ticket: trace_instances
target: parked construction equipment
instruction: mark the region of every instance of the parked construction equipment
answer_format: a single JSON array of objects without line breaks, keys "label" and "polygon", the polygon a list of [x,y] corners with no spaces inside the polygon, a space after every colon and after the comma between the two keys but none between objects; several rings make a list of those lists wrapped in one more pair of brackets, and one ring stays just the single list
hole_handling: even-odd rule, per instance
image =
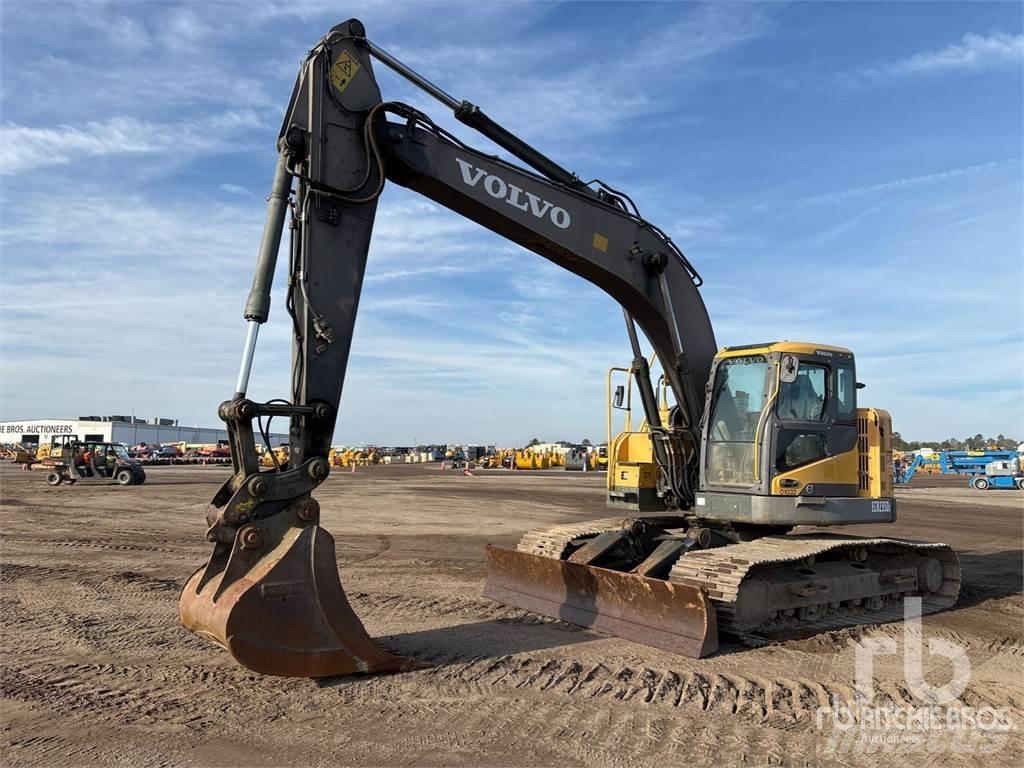
[{"label": "parked construction equipment", "polygon": [[894,467],[894,482],[898,485],[904,485],[908,484],[918,471],[929,463],[923,455],[915,454],[913,459],[908,463],[904,465],[896,463]]},{"label": "parked construction equipment", "polygon": [[0,445],[0,459],[8,460],[13,463],[30,465],[36,462],[35,452],[20,443]]},{"label": "parked construction equipment", "polygon": [[944,474],[980,475],[986,474],[988,463],[996,461],[1013,461],[1018,457],[1014,451],[1004,450],[987,450],[983,451],[939,451],[939,470]]},{"label": "parked construction equipment", "polygon": [[289,448],[288,444],[282,444],[271,449],[263,448],[260,457],[260,466],[267,468],[282,468],[287,465],[289,454]]},{"label": "parked construction equipment", "polygon": [[895,480],[898,485],[904,485],[910,482],[916,473],[929,466],[937,466],[940,473],[945,474],[970,475],[974,476],[985,475],[989,464],[997,461],[1012,462],[1017,461],[1017,455],[1014,451],[1002,450],[970,451],[948,451],[944,450],[929,454],[913,454],[914,458],[903,468],[897,467],[895,474]]},{"label": "parked construction equipment", "polygon": [[1024,472],[1022,472],[1021,459],[1015,455],[1012,459],[992,461],[987,464],[983,475],[974,475],[968,482],[969,486],[977,490],[1000,489],[1011,489],[1024,490]]},{"label": "parked construction equipment", "polygon": [[[423,665],[376,646],[350,607],[339,581],[333,538],[319,524],[319,506],[310,494],[329,474],[328,452],[337,417],[378,197],[387,181],[408,187],[601,287],[622,305],[634,359],[628,370],[646,419],[646,435],[610,452],[609,472],[626,475],[617,504],[652,513],[530,531],[515,550],[490,546],[487,594],[500,601],[697,657],[716,650],[719,630],[751,643],[791,632],[891,619],[906,596],[921,596],[925,613],[950,606],[960,590],[959,558],[946,545],[830,534],[789,534],[793,527],[893,522],[891,422],[886,411],[858,407],[854,355],[840,346],[779,341],[717,350],[696,270],[662,230],[642,217],[630,198],[599,181],[587,184],[504,129],[469,102],[456,100],[366,39],[362,24],[353,19],[335,27],[308,55],[299,74],[278,139],[279,154],[255,276],[244,314],[248,329],[235,395],[218,410],[230,433],[234,474],[216,494],[206,514],[213,555],[181,591],[180,617],[185,626],[225,646],[239,663],[259,672],[300,677],[407,670]],[[291,399],[257,403],[245,397],[259,328],[268,318],[273,268],[290,211],[288,306],[295,334]],[[530,167],[525,168],[471,148],[408,104],[382,101],[370,59],[376,58],[452,109],[456,117]],[[283,470],[260,471],[254,440],[256,420],[274,415],[291,419],[291,455]],[[671,396],[662,409],[640,341],[641,330],[652,346]]]}]

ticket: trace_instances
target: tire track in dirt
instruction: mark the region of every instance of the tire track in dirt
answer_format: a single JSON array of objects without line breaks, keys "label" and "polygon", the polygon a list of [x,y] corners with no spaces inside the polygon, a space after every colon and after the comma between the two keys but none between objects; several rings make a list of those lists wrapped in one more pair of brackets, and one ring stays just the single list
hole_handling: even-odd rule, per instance
[{"label": "tire track in dirt", "polygon": [[[1024,637],[1003,635],[995,637],[967,634],[939,627],[927,627],[924,632],[924,638],[941,638],[962,646],[965,650],[1024,657]],[[859,641],[876,637],[899,639],[905,634],[903,624],[890,624],[870,627],[849,636]]]},{"label": "tire track in dirt", "polygon": [[[72,582],[74,588],[94,592],[98,596],[116,592],[164,593],[176,597],[185,581],[184,575],[181,580],[157,577],[129,570],[116,571],[112,573],[107,569],[70,566],[58,567],[0,563],[0,582],[17,586],[18,581],[25,581],[28,588],[37,587],[39,581],[50,582]],[[43,600],[51,596],[54,602],[63,602],[63,595],[44,595]]]},{"label": "tire track in dirt", "polygon": [[[423,700],[423,690],[409,697],[398,677],[384,687],[364,691],[347,702],[360,718],[376,724],[395,723],[395,756],[405,762],[416,763],[415,749],[425,740],[449,749],[476,741],[493,742],[511,738],[509,734],[530,734],[529,743],[542,744],[564,756],[570,764],[597,764],[627,768],[684,764],[691,758],[707,763],[711,733],[706,741],[693,738],[693,727],[704,716],[625,704],[618,699],[578,700],[539,696],[518,690],[500,696],[491,688],[480,697],[469,698],[460,690],[453,695],[443,689]],[[779,765],[778,756],[785,755],[796,765],[828,765],[815,756],[816,746],[811,732],[795,733],[765,727],[754,745],[747,743],[741,751],[754,762]],[[427,719],[431,722],[431,733],[404,737],[402,724]],[[731,732],[747,733],[749,722],[735,718]],[[520,760],[527,762],[522,749],[515,750]],[[731,738],[740,754],[740,739]],[[708,722],[723,723],[720,718],[709,718]]]},{"label": "tire track in dirt", "polygon": [[[561,623],[556,620],[530,613],[526,611],[483,599],[456,597],[431,597],[394,594],[371,593],[359,591],[348,593],[350,603],[369,612],[384,609],[404,615],[415,615],[440,616],[457,615],[480,620],[512,620],[529,624],[542,624]],[[583,631],[573,625],[564,624],[567,629]]]},{"label": "tire track in dirt", "polygon": [[59,606],[32,607],[16,601],[6,603],[3,626],[18,638],[7,643],[8,653],[24,655],[43,653],[60,649],[76,648],[93,653],[99,652],[120,658],[126,653],[174,653],[199,650],[208,647],[207,643],[183,630],[169,633],[166,628],[175,615],[169,611],[135,616],[133,623],[126,623],[122,614],[113,612],[98,615],[81,613]]},{"label": "tire track in dirt", "polygon": [[31,580],[45,580],[53,577],[59,574],[61,569],[44,566],[7,563],[0,563],[0,583],[11,583],[20,579]]},{"label": "tire track in dirt", "polygon": [[[176,605],[179,586],[175,580],[148,576],[131,571],[121,571],[93,580],[76,576],[77,572],[60,571],[61,588],[46,590],[23,588],[16,582],[10,586],[2,599],[4,610],[0,625],[7,629],[9,650],[26,652],[54,650],[69,646],[116,655],[153,649],[165,652],[195,650],[205,647],[205,642],[185,631],[167,631],[176,625]],[[136,606],[131,615],[127,617],[119,607],[127,602]],[[50,582],[58,581],[50,574]]]},{"label": "tire track in dirt", "polygon": [[364,563],[375,559],[390,550],[392,545],[390,536],[372,534],[368,536],[358,537],[362,539],[371,538],[376,540],[376,546],[368,550],[362,546],[363,542],[355,537],[348,537],[336,542],[336,554],[338,562],[351,565]]},{"label": "tire track in dirt", "polygon": [[101,749],[96,744],[83,744],[75,737],[70,738],[59,734],[44,733],[40,735],[28,736],[11,741],[4,745],[4,755],[15,765],[83,765],[89,763],[109,763]]},{"label": "tire track in dirt", "polygon": [[[546,659],[517,655],[497,657],[481,657],[440,666],[426,672],[444,682],[486,697],[495,689],[555,695],[567,699],[620,701],[626,703],[733,716],[789,731],[811,729],[818,709],[828,709],[835,702],[854,709],[857,696],[852,686],[839,681],[776,678],[764,679],[712,672],[660,670],[647,667],[613,666],[576,659]],[[876,705],[902,707],[916,703],[907,687],[892,683],[881,683],[876,694]],[[992,691],[981,685],[970,685],[961,697],[961,702],[970,705],[994,705],[1005,700],[1005,691]]]},{"label": "tire track in dirt", "polygon": [[89,540],[77,539],[50,540],[45,543],[50,546],[76,548],[106,550],[120,552],[130,552],[134,551],[145,552],[172,553],[180,555],[181,551],[180,547],[175,548],[154,546],[135,542],[126,542],[120,539],[110,538],[87,539]]},{"label": "tire track in dirt", "polygon": [[164,732],[203,729],[213,724],[213,720],[206,715],[192,697],[181,697],[169,688],[133,683],[129,688],[116,685],[100,667],[71,664],[17,670],[7,667],[0,669],[0,695],[75,721],[87,721],[94,724],[113,722],[123,725]]},{"label": "tire track in dirt", "polygon": [[[445,680],[468,685],[478,694],[489,696],[494,687],[555,693],[571,697],[606,698],[738,716],[788,730],[810,727],[817,710],[838,701],[850,707],[856,699],[852,686],[841,682],[804,679],[764,679],[725,674],[624,667],[615,669],[581,660],[545,659],[508,655],[495,658],[483,656],[463,662],[450,663],[443,652],[428,659],[440,665],[432,672]],[[374,610],[384,608],[401,614],[458,615],[475,619],[539,623],[557,622],[485,600],[373,594],[353,593],[353,605]],[[907,688],[888,683],[879,687],[878,700],[884,706],[904,706],[915,702]],[[981,685],[972,685],[962,694],[963,701],[995,705],[1006,700],[1004,691],[992,691]],[[984,639],[979,646],[988,651],[1024,655],[1024,645],[1017,638]],[[928,631],[972,647],[979,647],[978,638],[970,638],[945,630]],[[900,626],[872,627],[858,634],[895,635],[903,632]],[[570,631],[585,631],[572,625],[560,625]],[[835,639],[842,646],[847,642],[845,637]]]}]

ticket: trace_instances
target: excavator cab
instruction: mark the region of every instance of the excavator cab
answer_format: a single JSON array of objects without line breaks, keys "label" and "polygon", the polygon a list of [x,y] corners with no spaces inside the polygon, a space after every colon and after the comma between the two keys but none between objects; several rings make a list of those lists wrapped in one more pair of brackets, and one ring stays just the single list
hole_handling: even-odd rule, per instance
[{"label": "excavator cab", "polygon": [[[895,515],[891,478],[891,420],[885,411],[858,408],[854,356],[850,350],[828,345],[786,341],[722,349],[713,360],[702,429],[699,491],[695,494],[693,510],[703,518],[731,523],[786,527],[804,524],[849,524],[894,521]],[[607,409],[611,460],[608,476],[608,506],[640,513],[659,513],[669,509],[653,451],[649,426],[646,419],[633,431],[630,409],[632,378],[618,387],[626,389],[625,405],[617,406],[613,395]],[[672,410],[662,378],[659,388],[659,409],[663,421],[670,421]],[[626,412],[624,427],[613,436],[613,409],[620,407]],[[613,374],[631,374],[632,368],[613,368],[609,373],[609,391]]]},{"label": "excavator cab", "polygon": [[800,525],[841,525],[891,522],[896,518],[891,475],[891,420],[884,410],[858,408],[854,354],[848,349],[820,344],[785,341],[722,349],[713,361],[702,433],[700,484],[694,507],[702,518],[738,524],[789,527]]},{"label": "excavator cab", "polygon": [[[784,526],[889,522],[895,519],[891,477],[891,420],[885,411],[858,408],[854,353],[840,346],[784,341],[723,348],[713,361],[701,434],[700,481],[693,508],[702,517],[730,522]],[[619,388],[626,387],[625,426],[612,437],[613,400],[608,407],[608,442],[612,459],[608,472],[608,507],[652,514],[669,509],[653,453],[650,432],[646,419],[634,432],[631,417],[632,376]],[[664,422],[670,420],[672,411],[663,378],[658,386],[658,408]],[[631,376],[632,369],[616,368],[609,371],[609,392],[612,374]]]}]

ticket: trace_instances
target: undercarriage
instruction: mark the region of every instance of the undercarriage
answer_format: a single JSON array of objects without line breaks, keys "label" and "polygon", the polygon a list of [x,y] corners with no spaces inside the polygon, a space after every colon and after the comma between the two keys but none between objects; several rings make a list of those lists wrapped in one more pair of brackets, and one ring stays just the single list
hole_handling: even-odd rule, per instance
[{"label": "undercarriage", "polygon": [[[538,568],[532,558],[542,557],[617,575],[603,577],[609,584],[629,579],[662,580],[683,589],[690,599],[695,592],[708,596],[718,633],[752,645],[849,626],[899,620],[906,597],[921,597],[923,614],[951,607],[960,592],[960,566],[958,557],[947,545],[888,538],[869,538],[827,533],[789,533],[786,529],[731,526],[678,516],[657,516],[628,519],[610,518],[531,531],[522,538],[514,556],[509,556],[489,582],[488,593],[525,608],[572,621],[562,609],[544,611],[544,603],[556,604],[558,595],[546,594],[526,576]],[[679,652],[679,643],[661,643],[645,629],[643,618],[636,618],[639,626],[632,634],[648,643]],[[715,651],[706,641],[682,650],[690,655],[704,655]],[[628,621],[629,604],[616,606],[620,620]],[[708,619],[691,610],[691,621],[707,626]],[[684,629],[681,635],[697,635]]]}]

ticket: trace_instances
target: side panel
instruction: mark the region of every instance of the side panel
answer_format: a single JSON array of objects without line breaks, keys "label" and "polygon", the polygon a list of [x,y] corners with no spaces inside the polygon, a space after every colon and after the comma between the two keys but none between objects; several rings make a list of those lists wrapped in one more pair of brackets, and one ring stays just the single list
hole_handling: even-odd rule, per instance
[{"label": "side panel", "polygon": [[818,526],[845,525],[868,523],[888,523],[896,520],[896,503],[892,498],[873,499],[857,497],[766,496],[737,493],[697,492],[695,512],[701,518],[726,522],[756,525],[779,526],[813,525]]},{"label": "side panel", "polygon": [[859,484],[860,452],[857,446],[849,451],[778,474],[772,479],[771,494],[779,496],[815,495],[832,496],[859,496]]},{"label": "side panel", "polygon": [[893,473],[891,416],[887,411],[873,408],[859,408],[857,412],[858,430],[858,458],[859,462],[858,483],[858,496],[866,498],[891,498],[893,494]]},{"label": "side panel", "polygon": [[666,505],[657,493],[657,467],[654,460],[652,443],[649,431],[621,432],[613,440],[609,450],[609,463],[606,473],[607,505],[612,508],[648,513],[665,511]]}]

